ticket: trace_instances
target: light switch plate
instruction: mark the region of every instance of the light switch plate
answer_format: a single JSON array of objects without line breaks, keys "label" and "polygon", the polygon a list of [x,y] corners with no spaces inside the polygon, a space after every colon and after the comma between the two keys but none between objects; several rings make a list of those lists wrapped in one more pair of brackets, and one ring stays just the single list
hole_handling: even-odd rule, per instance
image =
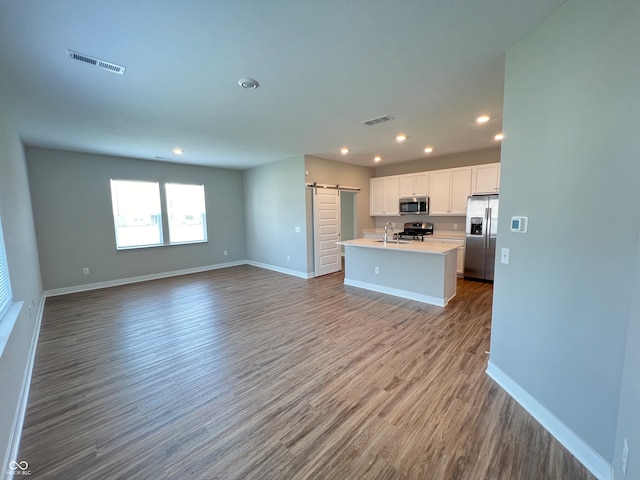
[{"label": "light switch plate", "polygon": [[502,248],[501,251],[501,263],[505,264],[509,264],[510,251],[509,248]]}]

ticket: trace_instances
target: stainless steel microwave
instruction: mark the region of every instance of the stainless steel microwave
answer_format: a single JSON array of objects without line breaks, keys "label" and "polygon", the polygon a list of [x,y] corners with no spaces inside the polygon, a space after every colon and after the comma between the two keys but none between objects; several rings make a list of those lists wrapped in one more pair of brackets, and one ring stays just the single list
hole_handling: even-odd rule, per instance
[{"label": "stainless steel microwave", "polygon": [[406,197],[400,198],[399,203],[399,212],[401,215],[416,214],[429,214],[429,197],[423,196],[421,197]]}]

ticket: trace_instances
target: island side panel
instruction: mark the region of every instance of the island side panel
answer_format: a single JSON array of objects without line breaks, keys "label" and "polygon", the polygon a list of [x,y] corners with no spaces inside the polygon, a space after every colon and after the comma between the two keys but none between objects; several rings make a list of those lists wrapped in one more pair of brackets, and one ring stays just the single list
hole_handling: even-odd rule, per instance
[{"label": "island side panel", "polygon": [[457,250],[455,250],[445,254],[444,293],[445,304],[455,296],[457,291]]},{"label": "island side panel", "polygon": [[[456,257],[450,253],[444,254],[432,254],[402,250],[365,248],[346,244],[345,249],[345,284],[420,301],[440,306],[444,306],[455,295],[456,281]],[[374,273],[377,266],[379,273]]]}]

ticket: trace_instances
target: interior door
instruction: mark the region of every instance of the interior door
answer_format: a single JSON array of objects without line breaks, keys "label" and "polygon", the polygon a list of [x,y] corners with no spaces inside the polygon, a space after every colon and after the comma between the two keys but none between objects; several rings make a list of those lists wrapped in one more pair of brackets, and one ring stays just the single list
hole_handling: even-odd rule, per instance
[{"label": "interior door", "polygon": [[340,194],[338,189],[331,189],[315,188],[313,196],[314,220],[314,261],[315,269],[314,276],[319,276],[339,271],[341,270],[341,251],[339,246],[334,242],[340,241]]}]

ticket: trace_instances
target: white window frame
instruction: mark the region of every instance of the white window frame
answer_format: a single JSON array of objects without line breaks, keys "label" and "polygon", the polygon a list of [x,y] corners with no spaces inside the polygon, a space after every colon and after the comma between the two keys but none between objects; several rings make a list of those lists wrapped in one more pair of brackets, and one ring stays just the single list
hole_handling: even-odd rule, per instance
[{"label": "white window frame", "polygon": [[12,294],[10,278],[9,274],[7,257],[2,226],[2,222],[0,217],[0,322],[2,320],[12,304]]},{"label": "white window frame", "polygon": [[[111,190],[112,212],[114,224],[114,232],[117,250],[128,250],[153,247],[157,247],[198,243],[207,243],[206,194],[204,185],[194,183],[162,182],[164,188],[160,188],[160,182],[155,181],[124,179],[115,179],[111,178]],[[158,197],[157,197],[159,213],[155,214],[158,216],[157,223],[160,241],[156,243],[148,243],[132,244],[129,242],[121,242],[119,236],[119,228],[122,228],[121,213],[118,203],[117,185],[128,183],[134,184],[137,183],[154,185],[158,191]],[[170,192],[171,186],[182,187],[196,187],[201,189],[202,195],[201,212],[195,212],[201,217],[195,220],[195,225],[202,225],[202,238],[192,239],[187,239],[181,238],[175,241],[171,237],[172,220],[170,216],[174,210],[170,204],[171,196]]]},{"label": "white window frame", "polygon": [[[111,179],[111,194],[116,246],[116,250],[126,250],[140,248],[163,246],[162,205],[159,182],[132,180],[117,180]],[[119,197],[119,188],[123,189],[127,186],[132,186],[138,184],[142,188],[153,194],[154,198],[145,198],[147,204],[144,213],[151,212],[150,223],[137,226],[130,224],[121,225],[123,214],[122,216],[120,202],[128,199]],[[131,228],[130,233],[137,233],[132,229],[145,228],[152,231],[152,236],[158,235],[157,241],[145,241],[137,243],[133,243],[125,238],[124,232],[126,228]],[[155,221],[155,225],[152,218],[156,216]]]},{"label": "white window frame", "polygon": [[11,285],[8,264],[8,258],[5,246],[2,228],[2,223],[0,217],[0,310],[0,356],[1,356],[12,332],[23,305],[23,301],[17,302],[13,301]]},{"label": "white window frame", "polygon": [[[206,201],[204,185],[176,183],[169,182],[165,184],[166,206],[169,244],[174,245],[178,244],[199,243],[207,243]],[[201,207],[200,211],[191,212],[199,218],[194,218],[194,225],[201,225],[202,231],[201,237],[197,238],[186,239],[182,238],[178,239],[178,234],[174,229],[172,237],[172,228],[176,229],[176,223],[172,217],[180,214],[179,209],[173,206],[172,202],[179,199],[174,197],[174,193],[179,193],[179,189],[183,189],[187,187],[199,189],[199,194],[201,194]],[[172,192],[172,188],[177,191]]]}]

